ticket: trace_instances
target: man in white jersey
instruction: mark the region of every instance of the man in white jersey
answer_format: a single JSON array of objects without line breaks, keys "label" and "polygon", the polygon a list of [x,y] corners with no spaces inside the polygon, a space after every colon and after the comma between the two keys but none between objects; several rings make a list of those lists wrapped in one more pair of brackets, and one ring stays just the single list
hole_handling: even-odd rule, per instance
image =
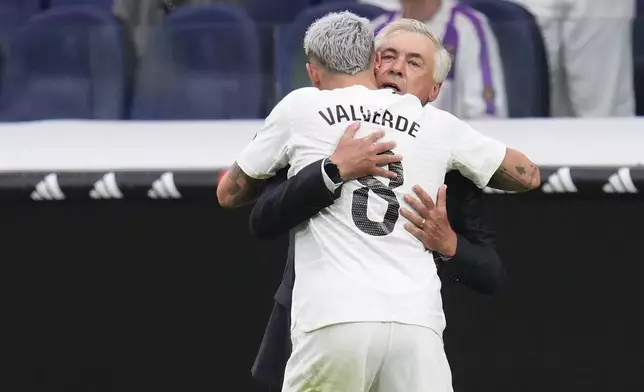
[{"label": "man in white jersey", "polygon": [[[558,117],[629,117],[635,115],[635,99],[633,83],[632,20],[635,15],[635,0],[512,0],[524,6],[534,14],[540,26],[547,49],[551,84],[551,101],[552,115]],[[601,53],[600,60],[597,53]]]},{"label": "man in white jersey", "polygon": [[[344,183],[341,197],[331,206],[298,228],[295,238],[295,268],[297,277],[293,293],[292,330],[293,353],[287,365],[283,391],[375,391],[392,392],[451,391],[451,375],[442,344],[442,334],[445,324],[435,263],[429,261],[423,245],[402,227],[406,220],[398,213],[403,197],[416,183],[435,196],[447,171],[454,167],[482,188],[496,172],[508,171],[515,165],[534,167],[523,155],[477,132],[448,113],[434,108],[424,109],[417,97],[396,95],[390,90],[376,90],[374,68],[379,59],[375,54],[372,31],[367,20],[348,13],[328,14],[307,30],[304,47],[310,62],[306,67],[315,87],[296,90],[283,99],[274,109],[261,130],[219,184],[217,194],[222,207],[235,207],[249,200],[257,181],[271,177],[278,170],[290,164],[290,177],[309,164],[331,154],[348,123],[360,121],[362,134],[382,127],[404,157],[404,161],[388,166],[397,176],[391,179],[370,176]],[[444,50],[436,38],[437,52]],[[430,64],[436,59],[424,59]]]}]

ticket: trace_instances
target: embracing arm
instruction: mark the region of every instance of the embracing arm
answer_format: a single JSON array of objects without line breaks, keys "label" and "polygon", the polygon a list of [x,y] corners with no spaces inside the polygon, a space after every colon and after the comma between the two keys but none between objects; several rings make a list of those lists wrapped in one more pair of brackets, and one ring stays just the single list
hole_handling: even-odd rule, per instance
[{"label": "embracing arm", "polygon": [[229,170],[218,183],[217,194],[219,204],[225,208],[236,208],[253,201],[261,194],[267,180],[289,164],[289,157],[288,153],[294,124],[300,121],[301,108],[293,106],[298,103],[307,102],[314,89],[299,89],[290,93],[275,106],[265,120],[261,128],[252,140],[241,152]]},{"label": "embracing arm", "polygon": [[323,209],[331,205],[337,197],[328,188],[323,177],[322,164],[322,159],[307,166],[287,181],[285,169],[275,177],[269,180],[265,189],[253,209],[249,218],[250,230],[257,237],[261,239],[270,239],[278,237],[297,225],[313,216]]},{"label": "embracing arm", "polygon": [[465,122],[445,112],[441,112],[445,123],[451,125],[449,132],[452,144],[451,158],[449,169],[456,169],[480,188],[487,186],[498,189],[516,192],[523,192],[535,189],[540,186],[540,172],[537,166],[533,163],[520,151],[507,147],[504,143],[484,135]]},{"label": "embracing arm", "polygon": [[340,195],[342,182],[368,175],[380,175],[391,178],[397,174],[384,168],[387,164],[400,161],[400,155],[381,154],[395,147],[395,142],[377,142],[385,133],[381,131],[376,131],[363,138],[354,138],[360,126],[358,122],[347,127],[334,152],[328,159],[320,160],[308,165],[286,181],[286,174],[283,170],[280,177],[272,179],[252,211],[250,218],[250,228],[254,235],[260,238],[275,238],[312,217],[323,209],[331,205]]},{"label": "embracing arm", "polygon": [[493,232],[486,226],[482,216],[482,203],[483,193],[474,184],[455,172],[450,172],[447,176],[446,181],[449,185],[448,192],[448,199],[450,215],[450,222],[457,235],[457,247],[454,256],[446,261],[439,261],[441,268],[441,276],[463,284],[479,293],[492,294],[496,292],[504,280],[506,274],[500,258],[495,248]]},{"label": "embracing arm", "polygon": [[505,275],[500,259],[494,248],[492,233],[483,226],[481,201],[483,192],[472,182],[461,176],[456,170],[446,174],[446,183],[450,187],[442,186],[436,197],[436,204],[422,188],[416,186],[412,187],[417,198],[410,195],[405,195],[405,200],[413,212],[405,207],[401,208],[401,214],[410,221],[404,226],[411,234],[423,243],[426,249],[433,251],[436,264],[441,278],[461,283],[480,293],[494,293]]},{"label": "embracing arm", "polygon": [[517,192],[523,192],[535,189],[540,186],[540,169],[528,159],[524,154],[517,150],[507,148],[505,156],[500,166],[490,179],[488,186],[492,188]]},{"label": "embracing arm", "polygon": [[251,202],[255,200],[261,193],[265,185],[265,181],[252,178],[243,171],[235,161],[228,171],[224,174],[217,187],[217,197],[220,205],[225,208],[236,208]]}]

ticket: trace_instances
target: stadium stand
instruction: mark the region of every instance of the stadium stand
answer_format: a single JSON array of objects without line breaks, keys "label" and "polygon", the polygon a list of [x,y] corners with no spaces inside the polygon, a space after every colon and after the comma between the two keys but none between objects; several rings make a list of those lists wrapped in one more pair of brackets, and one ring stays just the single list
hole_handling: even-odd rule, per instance
[{"label": "stadium stand", "polygon": [[137,119],[216,119],[256,118],[260,116],[261,98],[261,76],[258,39],[256,35],[255,24],[243,8],[230,5],[184,6],[168,16],[153,37],[141,61],[136,84],[132,118]]},{"label": "stadium stand", "polygon": [[547,56],[544,41],[534,17],[523,7],[515,3],[505,1],[485,0],[468,0],[468,4],[486,16],[497,39],[502,58],[506,89],[509,116],[514,118],[529,117],[548,117],[550,110],[550,93]]},{"label": "stadium stand", "polygon": [[91,5],[102,9],[106,11],[111,12],[114,4],[114,0],[49,0],[49,7],[66,6]]},{"label": "stadium stand", "polygon": [[633,23],[633,49],[635,89],[636,99],[636,112],[638,116],[644,115],[644,0],[638,0],[637,5],[637,16]]},{"label": "stadium stand", "polygon": [[[137,65],[130,58],[133,40],[112,13],[115,0],[3,0],[0,4],[0,39],[1,49],[0,120],[11,121],[51,118],[215,119],[260,118],[266,115],[275,102],[294,89],[309,85],[304,66],[302,39],[308,25],[326,12],[348,10],[373,18],[383,13],[382,9],[353,0],[227,0],[232,4],[190,5],[191,1],[172,2],[172,9],[145,44],[144,54]],[[549,115],[549,92],[548,69],[543,39],[533,16],[518,4],[500,0],[462,0],[487,16],[500,47],[504,69],[510,117],[545,117]],[[635,66],[635,85],[638,115],[644,114],[644,0],[637,0],[638,16],[633,23],[633,58]],[[150,3],[150,7],[160,8],[166,2]]]},{"label": "stadium stand", "polygon": [[248,7],[249,13],[254,20],[260,23],[266,23],[279,24],[292,22],[298,14],[309,6],[310,6],[310,0],[274,0],[270,1],[260,0],[254,0]]},{"label": "stadium stand", "polygon": [[[41,11],[41,0],[2,0],[0,3],[0,14],[4,14],[11,15],[12,19],[12,23],[19,24],[23,23],[33,15]],[[3,18],[3,22],[8,21]]]},{"label": "stadium stand", "polygon": [[123,46],[124,34],[116,19],[110,14],[90,6],[58,7],[33,16],[18,31],[9,44],[3,78],[0,102],[0,120],[11,121],[69,118],[92,119],[122,119],[125,109],[125,86],[126,64]]},{"label": "stadium stand", "polygon": [[347,10],[372,20],[384,13],[383,9],[371,5],[356,3],[331,3],[308,8],[297,15],[293,23],[282,27],[278,33],[276,48],[276,74],[277,96],[281,98],[293,90],[310,84],[308,81],[304,67],[306,61],[302,47],[303,38],[308,27],[315,20],[330,12]]}]

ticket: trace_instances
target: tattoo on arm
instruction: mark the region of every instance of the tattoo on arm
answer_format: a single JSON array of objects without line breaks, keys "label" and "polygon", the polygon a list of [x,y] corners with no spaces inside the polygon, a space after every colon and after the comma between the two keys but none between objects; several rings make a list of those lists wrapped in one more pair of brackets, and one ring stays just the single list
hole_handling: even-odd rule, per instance
[{"label": "tattoo on arm", "polygon": [[523,192],[532,189],[531,185],[535,176],[538,174],[538,168],[531,164],[529,168],[525,168],[524,166],[515,166],[514,169],[506,167],[502,165],[492,177],[488,185],[493,188],[510,191]]},{"label": "tattoo on arm", "polygon": [[230,178],[231,184],[226,191],[229,196],[230,200],[233,205],[238,206],[248,203],[256,199],[261,193],[264,187],[265,181],[251,178],[243,172],[236,162],[232,166],[228,173]]}]

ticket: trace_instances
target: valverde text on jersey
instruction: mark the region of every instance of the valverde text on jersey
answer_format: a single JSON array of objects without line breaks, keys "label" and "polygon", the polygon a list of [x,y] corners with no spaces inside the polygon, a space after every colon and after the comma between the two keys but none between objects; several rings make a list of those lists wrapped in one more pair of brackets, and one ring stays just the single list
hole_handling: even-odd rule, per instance
[{"label": "valverde text on jersey", "polygon": [[387,110],[378,110],[372,113],[369,109],[365,110],[361,105],[359,108],[359,113],[353,105],[347,105],[344,107],[341,105],[335,105],[335,107],[327,107],[326,111],[318,111],[319,115],[330,125],[343,122],[354,121],[363,121],[395,129],[399,131],[407,134],[415,138],[420,126],[415,122],[411,122],[406,118],[402,116],[393,114]]}]

